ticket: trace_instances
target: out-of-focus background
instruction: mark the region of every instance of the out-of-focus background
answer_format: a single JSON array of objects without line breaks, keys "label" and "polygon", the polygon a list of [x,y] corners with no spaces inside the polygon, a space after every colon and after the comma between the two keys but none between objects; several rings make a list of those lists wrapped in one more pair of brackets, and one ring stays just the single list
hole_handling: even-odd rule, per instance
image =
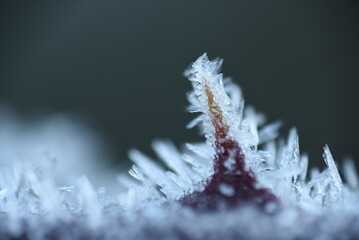
[{"label": "out-of-focus background", "polygon": [[29,121],[55,114],[65,114],[78,117],[83,124],[98,131],[114,160],[121,165],[128,165],[127,150],[133,146],[152,156],[150,142],[156,138],[167,138],[173,140],[179,147],[181,143],[202,140],[197,129],[186,130],[185,126],[194,116],[184,111],[187,102],[184,94],[192,88],[182,75],[183,70],[200,55],[207,51],[210,58],[217,57],[225,58],[223,72],[241,86],[247,103],[253,105],[268,116],[269,121],[280,119],[285,123],[282,133],[284,137],[290,127],[296,126],[299,131],[301,150],[309,153],[311,164],[323,166],[321,155],[324,144],[328,143],[337,161],[350,154],[359,163],[359,149],[357,145],[359,137],[358,93],[359,67],[359,1],[241,1],[160,1],[156,0],[100,1],[0,1],[0,105],[15,110],[23,120]]}]

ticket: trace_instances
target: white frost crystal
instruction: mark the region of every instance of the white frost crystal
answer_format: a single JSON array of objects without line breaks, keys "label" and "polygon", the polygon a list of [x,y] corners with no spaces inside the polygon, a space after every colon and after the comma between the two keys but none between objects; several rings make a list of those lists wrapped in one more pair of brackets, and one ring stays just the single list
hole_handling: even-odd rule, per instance
[{"label": "white frost crystal", "polygon": [[[324,147],[323,157],[328,168],[321,172],[315,169],[308,174],[308,157],[300,152],[297,131],[292,128],[286,141],[277,139],[280,121],[265,125],[265,118],[252,108],[244,108],[241,89],[219,73],[223,61],[218,59],[210,62],[205,53],[184,73],[193,84],[194,90],[187,95],[191,104],[188,111],[202,113],[186,127],[192,127],[199,124],[207,142],[188,144],[180,152],[170,141],[155,141],[153,147],[166,169],[139,151],[131,149],[129,156],[135,164],[129,173],[132,177],[122,174],[117,177],[122,186],[108,181],[110,171],[105,169],[92,160],[96,154],[92,151],[95,147],[91,137],[84,135],[73,126],[63,121],[49,121],[36,126],[26,127],[2,111],[0,116],[0,239],[280,239],[359,239],[359,182],[353,161],[345,161],[343,172],[346,182],[342,180],[328,146]],[[218,138],[216,124],[226,130],[226,137],[238,143],[244,155],[246,169],[253,174],[259,187],[268,189],[278,200],[281,208],[268,204],[262,209],[250,204],[210,211],[197,211],[181,204],[180,199],[192,193],[203,191],[214,173],[213,162],[217,153],[213,147]],[[232,185],[220,182],[219,191],[225,196],[234,196],[235,190]],[[236,163],[231,155],[224,164],[229,172]],[[105,186],[97,189],[92,183]],[[208,106],[211,100],[215,106]],[[116,194],[107,193],[109,189]]]}]

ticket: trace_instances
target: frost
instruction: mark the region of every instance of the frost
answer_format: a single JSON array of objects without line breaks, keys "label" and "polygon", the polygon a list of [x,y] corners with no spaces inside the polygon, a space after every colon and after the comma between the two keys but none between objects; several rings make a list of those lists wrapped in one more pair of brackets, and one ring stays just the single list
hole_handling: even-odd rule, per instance
[{"label": "frost", "polygon": [[232,186],[225,184],[221,184],[219,185],[220,191],[221,193],[227,196],[232,196],[236,193],[235,192]]},{"label": "frost", "polygon": [[346,159],[344,163],[344,170],[345,176],[349,186],[350,187],[353,189],[358,191],[359,189],[359,179],[357,174],[355,170],[355,166],[353,161],[350,159]]},{"label": "frost", "polygon": [[22,122],[12,114],[4,110],[0,111],[0,239],[243,239],[355,239],[359,237],[359,182],[353,161],[345,161],[343,169],[345,180],[343,181],[328,146],[324,147],[323,159],[328,167],[322,171],[311,169],[308,174],[308,156],[300,152],[298,133],[293,127],[287,139],[278,139],[281,121],[266,125],[264,114],[259,113],[252,107],[245,107],[240,88],[228,78],[224,78],[220,72],[222,60],[218,59],[210,61],[205,53],[184,72],[193,85],[193,91],[187,94],[189,102],[188,111],[200,114],[187,127],[199,126],[207,141],[196,143],[186,143],[180,150],[168,140],[156,140],[152,145],[159,160],[154,160],[137,150],[129,150],[129,157],[135,164],[127,174],[118,173],[117,180],[113,172],[98,162],[103,158],[96,149],[98,143],[92,135],[60,117],[30,125]]}]

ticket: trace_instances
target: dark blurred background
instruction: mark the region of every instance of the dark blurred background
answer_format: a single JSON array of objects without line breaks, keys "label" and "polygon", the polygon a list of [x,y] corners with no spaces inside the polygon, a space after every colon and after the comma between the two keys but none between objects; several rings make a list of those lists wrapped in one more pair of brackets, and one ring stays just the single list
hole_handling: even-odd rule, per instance
[{"label": "dark blurred background", "polygon": [[338,161],[348,154],[359,162],[358,100],[359,60],[359,1],[240,1],[160,1],[156,0],[98,1],[89,0],[84,1],[1,1],[0,9],[0,104],[16,109],[24,119],[33,119],[44,115],[61,113],[81,115],[91,127],[99,131],[119,163],[127,165],[126,155],[129,148],[136,147],[153,156],[149,142],[155,138],[170,138],[180,147],[181,143],[201,140],[196,129],[186,130],[185,126],[194,116],[184,111],[187,102],[184,94],[192,88],[182,75],[183,70],[203,52],[207,52],[210,58],[218,57],[225,58],[223,72],[241,86],[247,103],[253,105],[268,116],[269,121],[280,119],[286,123],[282,132],[284,137],[291,126],[298,127],[301,150],[309,153],[310,160],[314,165],[323,166],[322,147],[327,143]]}]

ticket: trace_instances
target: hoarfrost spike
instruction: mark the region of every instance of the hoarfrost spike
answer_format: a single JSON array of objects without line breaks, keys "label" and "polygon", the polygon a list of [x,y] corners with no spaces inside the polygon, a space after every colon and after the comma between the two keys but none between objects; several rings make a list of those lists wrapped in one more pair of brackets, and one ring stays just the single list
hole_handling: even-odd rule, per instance
[{"label": "hoarfrost spike", "polygon": [[235,109],[234,105],[224,89],[222,77],[218,72],[221,67],[222,60],[216,59],[210,62],[205,53],[184,73],[193,84],[194,92],[199,101],[192,101],[192,103],[196,103],[195,107],[199,108],[204,115],[205,133],[209,142],[215,150],[214,163],[214,173],[210,178],[206,180],[204,191],[197,191],[183,197],[180,202],[186,205],[202,210],[212,210],[221,207],[233,207],[240,204],[247,203],[254,203],[263,207],[269,203],[277,204],[277,199],[269,190],[256,187],[256,179],[254,175],[250,170],[246,169],[245,162],[245,156],[236,139],[239,135],[239,129],[232,129],[234,125],[229,125],[229,123],[234,122],[240,109]]}]

